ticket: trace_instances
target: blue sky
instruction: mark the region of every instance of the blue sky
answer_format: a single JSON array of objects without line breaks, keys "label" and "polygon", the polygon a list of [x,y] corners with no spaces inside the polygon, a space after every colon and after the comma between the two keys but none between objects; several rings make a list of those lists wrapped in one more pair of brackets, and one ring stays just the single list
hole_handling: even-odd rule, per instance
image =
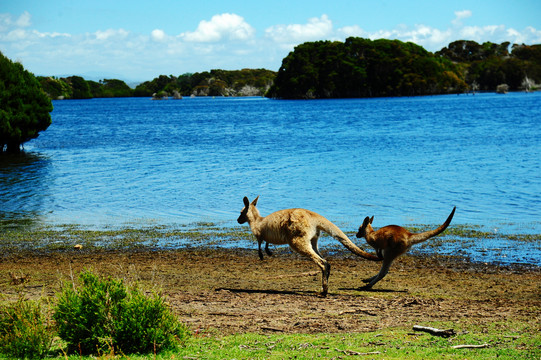
[{"label": "blue sky", "polygon": [[415,42],[430,51],[436,51],[456,40],[465,39],[481,43],[486,41],[537,44],[541,44],[541,0],[444,1],[424,0],[396,1],[364,1],[276,0],[265,2],[233,0],[224,1],[136,0],[91,0],[0,0],[0,51],[12,60],[19,61],[30,71],[37,75],[81,75],[87,78],[117,78],[129,81],[147,81],[161,74],[172,75],[216,69],[266,68],[277,71],[284,57],[297,45],[306,41],[327,40],[343,40],[350,36],[395,39]]}]

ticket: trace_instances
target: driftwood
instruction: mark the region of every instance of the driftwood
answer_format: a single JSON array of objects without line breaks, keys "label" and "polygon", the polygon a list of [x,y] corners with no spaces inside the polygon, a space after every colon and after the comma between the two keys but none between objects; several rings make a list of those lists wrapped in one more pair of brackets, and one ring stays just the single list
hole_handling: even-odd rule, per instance
[{"label": "driftwood", "polygon": [[486,344],[476,345],[457,345],[451,347],[454,349],[472,348],[487,348],[489,345],[485,343]]},{"label": "driftwood", "polygon": [[416,325],[414,325],[413,328],[414,331],[420,331],[429,333],[435,336],[445,337],[449,337],[455,335],[455,331],[452,329],[448,329],[444,330],[435,328]]}]

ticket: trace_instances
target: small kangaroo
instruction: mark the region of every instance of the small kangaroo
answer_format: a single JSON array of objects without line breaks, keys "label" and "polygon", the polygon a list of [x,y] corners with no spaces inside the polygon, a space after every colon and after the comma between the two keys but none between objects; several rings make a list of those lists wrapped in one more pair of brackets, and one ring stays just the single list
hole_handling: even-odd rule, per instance
[{"label": "small kangaroo", "polygon": [[365,218],[356,235],[357,238],[365,237],[367,243],[375,249],[378,256],[384,260],[379,273],[368,279],[363,280],[367,285],[363,288],[368,289],[373,287],[377,282],[384,278],[389,271],[391,264],[396,258],[405,253],[414,245],[427,240],[442,233],[450,224],[455,212],[456,208],[455,206],[447,219],[441,226],[433,230],[415,234],[410,232],[404,228],[396,225],[390,225],[383,227],[375,232],[371,225],[375,216]]},{"label": "small kangaroo", "polygon": [[347,248],[355,254],[367,259],[377,261],[381,259],[374,255],[366,252],[359,248],[334,224],[322,216],[314,212],[300,208],[280,210],[265,217],[261,216],[256,206],[259,196],[250,203],[247,197],[243,197],[244,206],[237,221],[240,225],[247,222],[258,242],[258,251],[260,259],[264,259],[261,244],[266,241],[266,253],[271,255],[267,248],[269,243],[278,245],[289,244],[290,248],[300,254],[309,258],[316,263],[322,272],[322,296],[326,296],[328,291],[328,280],[330,273],[330,265],[321,255],[318,249],[318,239],[322,230],[341,242]]}]

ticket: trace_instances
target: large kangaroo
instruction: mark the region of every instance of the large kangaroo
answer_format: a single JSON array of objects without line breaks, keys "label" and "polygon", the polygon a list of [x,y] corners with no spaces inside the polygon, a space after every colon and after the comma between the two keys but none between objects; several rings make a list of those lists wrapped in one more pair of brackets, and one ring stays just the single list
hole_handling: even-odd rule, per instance
[{"label": "large kangaroo", "polygon": [[[322,216],[309,210],[296,208],[277,211],[265,217],[261,216],[256,206],[259,196],[251,204],[247,197],[243,197],[244,206],[238,219],[239,225],[248,222],[252,231],[258,242],[259,257],[263,260],[263,254],[261,248],[263,242],[280,245],[287,244],[296,252],[309,258],[319,266],[322,272],[322,296],[326,296],[328,289],[328,280],[330,273],[330,265],[320,254],[318,248],[318,239],[322,230],[341,242],[347,248],[355,254],[367,259],[377,261],[381,259],[358,248],[338,227]],[[270,255],[267,246],[266,251]]]},{"label": "large kangaroo", "polygon": [[415,244],[425,241],[443,232],[451,222],[455,212],[456,208],[455,206],[446,221],[436,229],[416,234],[410,232],[404,228],[396,225],[390,225],[383,227],[375,232],[371,225],[374,218],[365,217],[363,224],[360,227],[355,237],[360,238],[365,237],[368,244],[375,249],[378,256],[383,259],[382,267],[377,275],[363,281],[368,284],[364,287],[368,289],[372,288],[375,284],[386,276],[392,263],[396,258],[405,253]]}]

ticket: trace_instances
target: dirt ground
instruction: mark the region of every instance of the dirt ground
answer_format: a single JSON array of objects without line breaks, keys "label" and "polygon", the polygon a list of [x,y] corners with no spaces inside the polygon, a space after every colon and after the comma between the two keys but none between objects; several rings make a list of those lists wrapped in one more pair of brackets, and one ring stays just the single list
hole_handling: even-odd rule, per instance
[{"label": "dirt ground", "polygon": [[361,290],[362,279],[374,275],[379,269],[379,264],[344,253],[323,254],[332,265],[329,286],[329,294],[324,298],[318,296],[321,286],[321,273],[312,262],[293,253],[286,246],[274,249],[275,255],[260,262],[255,249],[223,249],[195,248],[178,250],[100,251],[75,250],[37,254],[5,254],[0,257],[0,291],[4,299],[16,299],[20,292],[31,299],[46,295],[53,298],[63,282],[68,281],[83,269],[90,267],[100,274],[138,281],[145,290],[159,289],[167,298],[175,313],[196,332],[220,335],[249,332],[264,333],[300,333],[376,331],[386,327],[421,325],[436,321],[448,322],[456,330],[466,329],[469,324],[492,326],[509,322],[520,322],[540,331],[541,317],[541,267],[503,267],[481,264],[473,264],[456,259],[437,257],[424,258],[405,256],[396,261],[391,268],[391,272],[370,291]]}]

